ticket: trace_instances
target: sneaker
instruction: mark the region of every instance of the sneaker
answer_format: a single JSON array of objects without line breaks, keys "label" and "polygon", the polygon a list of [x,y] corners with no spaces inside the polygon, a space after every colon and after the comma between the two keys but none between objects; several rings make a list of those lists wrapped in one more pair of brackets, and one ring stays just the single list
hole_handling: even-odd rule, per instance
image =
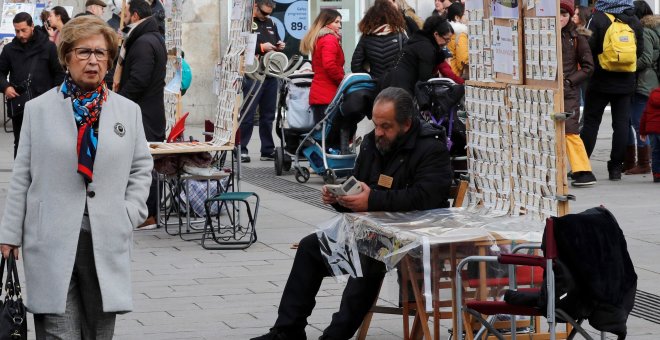
[{"label": "sneaker", "polygon": [[571,182],[571,185],[575,187],[582,187],[595,185],[597,181],[595,177],[591,171],[580,171],[582,172],[577,172],[573,174],[573,179],[575,180]]},{"label": "sneaker", "polygon": [[152,230],[157,228],[158,226],[155,217],[151,216],[149,216],[144,222],[134,229],[137,230]]},{"label": "sneaker", "polygon": [[249,156],[247,155],[249,154],[242,153],[241,156],[241,162],[244,163],[250,163],[251,160]]},{"label": "sneaker", "polygon": [[273,151],[272,153],[268,154],[262,154],[260,158],[261,161],[274,161],[275,159],[275,155]]}]

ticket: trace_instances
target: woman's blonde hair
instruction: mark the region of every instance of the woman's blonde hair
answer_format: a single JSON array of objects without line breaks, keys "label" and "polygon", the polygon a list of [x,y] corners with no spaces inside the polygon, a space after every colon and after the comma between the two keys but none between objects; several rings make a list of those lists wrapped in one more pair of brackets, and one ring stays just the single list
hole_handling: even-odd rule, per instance
[{"label": "woman's blonde hair", "polygon": [[336,10],[332,9],[322,9],[318,16],[314,21],[311,27],[303,38],[300,43],[300,52],[306,55],[310,55],[313,54],[317,39],[322,28],[329,24],[333,22],[342,15]]},{"label": "woman's blonde hair", "polygon": [[66,23],[61,30],[59,37],[60,40],[57,49],[58,58],[61,65],[66,69],[67,56],[72,50],[79,40],[86,39],[95,35],[102,35],[106,41],[108,52],[108,69],[112,68],[112,65],[118,53],[118,37],[114,30],[105,22],[99,18],[93,15],[88,15],[75,18]]}]

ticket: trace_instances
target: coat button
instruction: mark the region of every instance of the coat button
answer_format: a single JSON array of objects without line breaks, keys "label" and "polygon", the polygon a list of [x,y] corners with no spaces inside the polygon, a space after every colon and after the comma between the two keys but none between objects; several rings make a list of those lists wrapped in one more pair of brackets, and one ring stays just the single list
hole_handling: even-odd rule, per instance
[{"label": "coat button", "polygon": [[91,198],[95,197],[95,192],[93,191],[88,191],[87,194],[88,197]]}]

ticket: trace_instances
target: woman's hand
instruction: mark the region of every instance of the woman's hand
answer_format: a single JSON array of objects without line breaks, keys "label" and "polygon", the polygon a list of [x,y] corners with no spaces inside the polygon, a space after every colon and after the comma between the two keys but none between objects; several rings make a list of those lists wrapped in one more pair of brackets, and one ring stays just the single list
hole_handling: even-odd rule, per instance
[{"label": "woman's hand", "polygon": [[13,251],[15,259],[18,260],[19,258],[19,247],[14,245],[2,244],[0,244],[0,251],[2,252],[2,256],[6,259],[8,258],[11,251]]}]

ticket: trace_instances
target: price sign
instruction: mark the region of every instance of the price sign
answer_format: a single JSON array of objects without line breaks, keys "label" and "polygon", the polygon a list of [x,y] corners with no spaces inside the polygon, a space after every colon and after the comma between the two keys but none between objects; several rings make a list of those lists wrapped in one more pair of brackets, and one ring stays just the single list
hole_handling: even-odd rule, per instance
[{"label": "price sign", "polygon": [[296,1],[289,6],[286,11],[284,15],[284,25],[288,34],[292,36],[297,39],[302,39],[306,33],[308,28],[308,1]]}]

